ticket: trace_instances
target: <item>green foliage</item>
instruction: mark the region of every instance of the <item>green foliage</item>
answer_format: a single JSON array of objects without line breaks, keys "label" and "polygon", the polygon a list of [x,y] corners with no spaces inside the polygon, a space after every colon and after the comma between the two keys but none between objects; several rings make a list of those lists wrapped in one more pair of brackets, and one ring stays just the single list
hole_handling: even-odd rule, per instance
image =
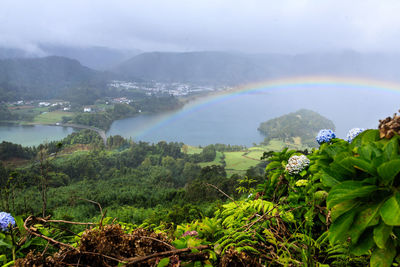
[{"label": "green foliage", "polygon": [[369,254],[372,249],[371,266],[390,266],[395,257],[397,230],[400,225],[400,196],[398,192],[400,184],[398,175],[400,171],[399,136],[396,136],[389,140],[385,139],[380,140],[378,130],[367,130],[355,138],[351,144],[343,141],[337,141],[330,145],[324,143],[315,154],[315,165],[314,169],[315,175],[329,191],[326,203],[331,212],[332,223],[329,230],[329,240],[333,244],[349,242],[350,252],[356,255]]},{"label": "green foliage", "polygon": [[10,143],[12,142],[3,141],[0,145],[0,160],[5,160],[13,158],[31,159],[35,156],[37,152],[35,148],[25,147],[20,146],[22,145]]},{"label": "green foliage", "polygon": [[[16,227],[9,227],[8,231],[2,232],[0,230],[0,261],[3,265],[1,266],[13,266],[15,259],[23,257],[31,250],[42,250],[46,247],[47,243],[45,240],[38,237],[29,235],[25,229],[23,219],[19,215],[15,217]],[[50,231],[39,224],[36,224],[35,227],[45,235],[53,238],[57,238],[62,232],[58,230],[54,229],[53,231]]]}]

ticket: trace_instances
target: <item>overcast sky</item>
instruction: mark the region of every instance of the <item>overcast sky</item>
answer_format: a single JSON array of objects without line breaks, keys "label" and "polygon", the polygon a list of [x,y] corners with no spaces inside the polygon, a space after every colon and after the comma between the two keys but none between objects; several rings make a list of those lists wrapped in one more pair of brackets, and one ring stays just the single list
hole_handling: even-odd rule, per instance
[{"label": "overcast sky", "polygon": [[89,0],[0,0],[0,45],[34,49],[38,43],[49,43],[86,46],[103,46],[119,48],[135,48],[147,51],[167,51],[220,50],[249,52],[253,53],[266,52],[297,53],[315,51],[326,51],[350,49],[358,51],[389,51],[400,52],[400,0],[208,0]]}]

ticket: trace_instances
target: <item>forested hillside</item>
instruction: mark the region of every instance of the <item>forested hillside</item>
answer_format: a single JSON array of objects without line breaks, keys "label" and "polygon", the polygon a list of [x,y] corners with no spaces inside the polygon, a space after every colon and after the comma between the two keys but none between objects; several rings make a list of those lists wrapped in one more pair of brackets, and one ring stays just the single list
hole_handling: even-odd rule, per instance
[{"label": "forested hillside", "polygon": [[35,99],[42,98],[46,99],[64,96],[69,89],[79,87],[88,87],[95,86],[100,88],[104,88],[107,81],[107,74],[95,71],[81,65],[78,61],[60,57],[51,56],[42,58],[23,58],[6,59],[0,60],[0,101],[9,101],[22,98],[27,99]]},{"label": "forested hillside", "polygon": [[300,145],[303,145],[311,147],[315,147],[317,144],[315,140],[316,135],[320,129],[335,129],[333,122],[317,113],[313,111],[305,109],[301,109],[301,110],[278,117],[261,123],[258,129],[260,132],[266,136],[264,143],[268,143],[275,138],[284,142],[293,143]]}]

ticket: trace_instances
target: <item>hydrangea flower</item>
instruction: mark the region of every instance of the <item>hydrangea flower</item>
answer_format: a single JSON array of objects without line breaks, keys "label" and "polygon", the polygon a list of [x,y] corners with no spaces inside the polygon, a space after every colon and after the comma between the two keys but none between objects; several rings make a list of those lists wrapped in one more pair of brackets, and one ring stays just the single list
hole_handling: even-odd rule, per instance
[{"label": "hydrangea flower", "polygon": [[309,165],[310,161],[305,155],[296,156],[295,154],[295,156],[291,156],[289,159],[285,169],[291,175],[297,174],[299,173]]},{"label": "hydrangea flower", "polygon": [[7,231],[10,224],[13,226],[15,225],[15,220],[11,215],[11,214],[4,212],[0,212],[0,230],[5,231]]},{"label": "hydrangea flower", "polygon": [[336,137],[336,133],[329,129],[321,129],[316,137],[316,141],[320,144],[324,143],[325,142],[329,142],[334,138]]},{"label": "hydrangea flower", "polygon": [[347,135],[347,140],[350,144],[352,141],[352,140],[362,132],[366,129],[363,128],[354,128],[350,130]]},{"label": "hydrangea flower", "polygon": [[182,237],[189,236],[197,236],[198,234],[198,232],[196,231],[186,231],[182,236]]}]

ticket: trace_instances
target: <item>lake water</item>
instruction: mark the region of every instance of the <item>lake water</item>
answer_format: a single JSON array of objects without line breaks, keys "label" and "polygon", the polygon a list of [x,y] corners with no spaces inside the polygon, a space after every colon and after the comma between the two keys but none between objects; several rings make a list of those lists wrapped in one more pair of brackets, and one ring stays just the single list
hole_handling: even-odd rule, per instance
[{"label": "lake water", "polygon": [[56,140],[60,140],[70,134],[74,131],[72,128],[55,126],[39,125],[25,126],[9,124],[0,124],[0,142],[7,141],[19,144],[26,146],[36,146],[42,143]]},{"label": "lake water", "polygon": [[107,135],[113,135],[117,134],[137,140],[152,142],[157,142],[161,140],[182,142],[192,145],[204,145],[218,143],[243,145],[250,146],[254,143],[260,143],[264,138],[257,130],[260,123],[269,119],[305,108],[313,110],[330,119],[334,122],[339,137],[345,138],[349,129],[356,127],[377,128],[378,120],[391,115],[400,108],[400,92],[356,88],[336,87],[329,86],[325,87],[268,90],[225,97],[216,99],[212,97],[198,100],[185,106],[182,110],[158,115],[148,115],[120,120],[113,123]]},{"label": "lake water", "polygon": [[[323,87],[270,90],[247,93],[231,96],[202,98],[188,104],[180,110],[152,115],[144,115],[115,121],[107,133],[108,136],[117,134],[137,141],[158,142],[162,140],[182,142],[192,145],[204,145],[218,143],[233,144],[250,146],[263,140],[257,129],[260,123],[269,119],[305,108],[313,110],[330,119],[334,122],[338,136],[344,138],[349,129],[356,127],[371,128],[377,128],[378,120],[390,116],[400,108],[400,93],[392,91],[327,86]],[[52,126],[0,126],[0,141],[5,140],[26,145],[38,144],[45,140],[56,140],[64,137],[73,131],[72,129]]]}]

